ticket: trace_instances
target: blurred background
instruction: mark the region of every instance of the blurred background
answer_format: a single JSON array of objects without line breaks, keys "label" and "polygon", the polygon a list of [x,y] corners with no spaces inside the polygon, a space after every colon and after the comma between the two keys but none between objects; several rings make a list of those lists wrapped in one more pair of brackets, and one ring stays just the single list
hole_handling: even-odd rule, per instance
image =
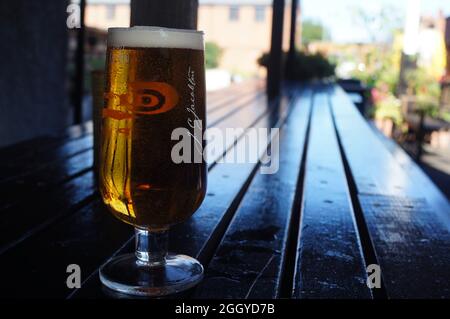
[{"label": "blurred background", "polygon": [[[296,54],[284,73],[285,81],[309,81],[321,79],[335,79],[350,96],[361,112],[381,133],[397,142],[414,157],[446,194],[450,196],[450,2],[446,0],[376,0],[368,2],[353,0],[302,0],[298,2],[295,39]],[[71,125],[90,121],[92,117],[91,71],[104,69],[107,31],[108,27],[128,27],[130,23],[130,0],[105,0],[39,1],[19,1],[0,2],[0,35],[5,41],[1,44],[0,59],[4,65],[0,85],[7,94],[0,95],[0,147],[14,144],[37,136],[59,132]],[[199,0],[198,29],[206,32],[207,89],[212,92],[233,84],[266,77],[272,20],[272,0]],[[287,59],[291,10],[291,1],[286,1],[283,40],[283,47]]]}]

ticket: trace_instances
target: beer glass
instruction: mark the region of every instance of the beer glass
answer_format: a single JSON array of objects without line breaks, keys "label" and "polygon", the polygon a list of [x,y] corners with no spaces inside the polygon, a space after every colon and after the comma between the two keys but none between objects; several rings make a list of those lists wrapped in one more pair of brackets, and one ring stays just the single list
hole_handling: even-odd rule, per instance
[{"label": "beer glass", "polygon": [[206,192],[207,170],[202,154],[204,145],[203,134],[206,126],[205,117],[205,82],[203,33],[198,31],[153,27],[109,28],[105,85],[105,103],[102,112],[102,131],[100,156],[99,187],[103,202],[118,219],[135,227],[136,253],[112,258],[100,268],[100,278],[103,284],[113,290],[132,295],[159,296],[179,292],[192,287],[202,279],[204,267],[196,260],[188,256],[167,253],[168,230],[170,226],[184,221],[195,212],[203,200]]}]

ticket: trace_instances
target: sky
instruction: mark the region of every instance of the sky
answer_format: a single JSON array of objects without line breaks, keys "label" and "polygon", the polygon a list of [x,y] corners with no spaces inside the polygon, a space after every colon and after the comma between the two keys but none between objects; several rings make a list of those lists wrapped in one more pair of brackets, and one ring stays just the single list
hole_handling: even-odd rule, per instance
[{"label": "sky", "polygon": [[[363,26],[357,22],[355,11],[356,8],[364,8],[365,11],[376,12],[384,7],[389,9],[389,16],[399,17],[392,22],[401,27],[404,25],[407,3],[411,0],[315,0],[301,0],[302,19],[313,19],[322,23],[328,29],[332,41],[341,43],[362,42],[368,42],[372,39],[369,34]],[[450,16],[450,0],[421,0],[421,14],[437,16],[440,9],[442,9],[445,16]],[[381,34],[377,36],[379,40],[383,41],[388,34]],[[387,29],[382,27],[381,31]]]}]

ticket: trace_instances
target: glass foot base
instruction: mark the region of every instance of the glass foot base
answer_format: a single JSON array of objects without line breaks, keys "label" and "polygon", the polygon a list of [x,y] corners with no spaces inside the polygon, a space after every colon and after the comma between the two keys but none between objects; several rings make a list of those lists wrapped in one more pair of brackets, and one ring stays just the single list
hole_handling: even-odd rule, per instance
[{"label": "glass foot base", "polygon": [[138,296],[149,296],[154,297],[167,295],[177,293],[193,287],[201,281],[203,277],[203,267],[197,260],[189,256],[169,254],[166,259],[165,265],[159,266],[151,266],[139,263],[134,253],[115,257],[102,266],[100,270],[100,281],[107,287],[115,291],[126,294]]}]

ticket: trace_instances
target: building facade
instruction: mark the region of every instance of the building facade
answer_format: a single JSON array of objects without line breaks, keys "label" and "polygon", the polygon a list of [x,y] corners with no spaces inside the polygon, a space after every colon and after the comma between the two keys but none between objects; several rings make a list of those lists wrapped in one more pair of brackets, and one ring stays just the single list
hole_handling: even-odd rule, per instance
[{"label": "building facade", "polygon": [[[257,64],[257,59],[265,52],[269,52],[270,44],[272,17],[272,0],[200,0],[198,16],[198,29],[205,31],[205,40],[216,43],[222,50],[222,55],[219,62],[219,68],[224,69],[234,74],[249,76],[264,72]],[[88,27],[104,30],[110,27],[129,27],[130,13],[129,0],[90,0],[86,8],[86,16],[85,20]],[[286,6],[284,21],[283,49],[287,50],[289,46],[290,20],[290,1],[286,1]],[[300,46],[300,24],[300,14],[297,14],[297,22],[296,43]]]},{"label": "building facade", "polygon": [[417,38],[418,45],[418,64],[426,69],[438,80],[442,78],[445,74],[446,64],[446,49],[445,38],[446,20],[444,14],[440,11],[436,16],[423,16],[420,18],[419,31]]},{"label": "building facade", "polygon": [[[256,60],[265,52],[270,51],[270,41],[272,22],[272,0],[206,0],[200,2],[198,22],[198,28],[205,31],[205,36],[206,40],[217,44],[222,48],[223,52],[220,62],[220,67],[230,71],[234,73],[248,75],[256,73],[260,71]],[[283,47],[286,51],[289,46],[290,18],[290,6],[286,6],[284,21]],[[300,45],[300,38],[296,39]],[[296,34],[300,37],[300,32]]]}]

